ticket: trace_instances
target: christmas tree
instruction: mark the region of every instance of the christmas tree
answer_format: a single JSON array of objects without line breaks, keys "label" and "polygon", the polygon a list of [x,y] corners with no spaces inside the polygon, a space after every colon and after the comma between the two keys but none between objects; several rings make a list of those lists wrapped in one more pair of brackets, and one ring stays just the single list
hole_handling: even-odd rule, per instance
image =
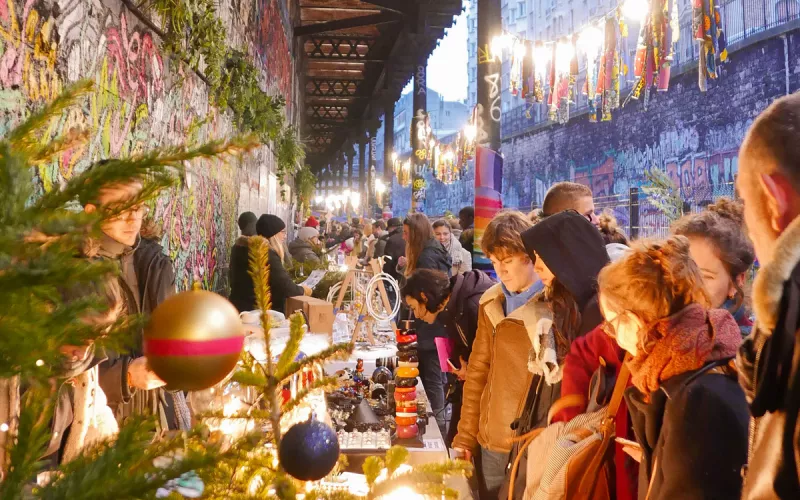
[{"label": "christmas tree", "polygon": [[[282,398],[281,390],[287,381],[332,358],[350,353],[352,345],[335,345],[313,356],[296,359],[304,332],[302,316],[292,315],[289,339],[281,354],[271,352],[267,253],[270,249],[265,239],[253,237],[250,242],[250,273],[253,278],[264,337],[265,358],[261,361],[248,350],[228,382],[247,389],[254,398],[234,411],[210,411],[195,417],[200,424],[191,431],[164,435],[155,440],[155,421],[146,417],[131,418],[114,435],[79,450],[71,459],[48,465],[40,460],[51,439],[51,423],[62,385],[69,376],[65,367],[65,346],[84,346],[97,352],[126,349],[147,319],[127,316],[105,323],[85,320],[108,312],[109,303],[101,298],[102,282],[120,271],[108,262],[85,258],[87,242],[100,235],[102,223],[158,195],[179,180],[185,161],[219,159],[251,150],[259,142],[251,137],[209,143],[195,148],[168,148],[129,158],[106,160],[73,177],[62,188],[34,197],[33,172],[37,165],[86,141],[86,132],[74,129],[61,137],[49,137],[48,123],[93,90],[91,83],[82,81],[0,140],[0,290],[0,437],[0,499],[36,498],[49,499],[132,499],[181,496],[181,481],[202,480],[204,498],[296,498],[301,491],[308,498],[351,498],[350,493],[320,493],[289,474],[281,459],[297,461],[297,450],[280,444],[294,439],[315,421],[285,419],[304,408],[309,396],[336,385],[334,377],[316,377],[290,398]],[[385,459],[371,458],[364,467],[370,489],[369,497],[380,497],[396,486],[412,485],[422,493],[451,497],[456,494],[444,485],[446,475],[467,473],[468,465],[459,461],[400,470],[408,452],[392,448]],[[76,199],[93,199],[106,186],[127,184],[136,181],[144,187],[138,195],[124,204],[92,213],[76,210]],[[240,432],[224,434],[214,422],[241,422]],[[98,291],[67,299],[64,290],[74,288]],[[338,458],[338,446],[323,446],[321,458],[328,460],[332,450]],[[306,463],[308,470],[319,469],[319,463]],[[46,469],[50,471],[38,485],[36,481]],[[290,428],[282,437],[282,426]]]}]

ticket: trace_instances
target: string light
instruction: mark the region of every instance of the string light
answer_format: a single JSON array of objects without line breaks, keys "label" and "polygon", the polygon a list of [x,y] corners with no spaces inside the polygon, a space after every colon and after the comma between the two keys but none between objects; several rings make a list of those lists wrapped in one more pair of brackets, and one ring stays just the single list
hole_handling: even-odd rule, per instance
[{"label": "string light", "polygon": [[538,78],[544,79],[547,71],[547,64],[549,63],[551,56],[551,51],[546,48],[545,46],[540,44],[535,47],[533,53],[533,58],[535,71]]},{"label": "string light", "polygon": [[572,44],[568,42],[558,42],[556,45],[556,59],[555,63],[556,67],[556,72],[560,74],[569,73],[570,69],[570,64],[575,54],[574,48]]},{"label": "string light", "polygon": [[625,0],[622,6],[622,12],[625,17],[630,18],[641,23],[644,21],[649,12],[649,6],[647,0]]},{"label": "string light", "polygon": [[35,364],[36,364],[37,367],[41,367],[45,364],[43,360],[39,359],[40,360],[37,360]]},{"label": "string light", "polygon": [[593,54],[597,53],[601,50],[604,37],[602,32],[597,26],[588,26],[580,32],[577,42],[577,47],[580,52],[588,54]]},{"label": "string light", "polygon": [[1,424],[0,425],[0,432],[6,433],[9,429],[9,425],[7,423],[3,423]]}]

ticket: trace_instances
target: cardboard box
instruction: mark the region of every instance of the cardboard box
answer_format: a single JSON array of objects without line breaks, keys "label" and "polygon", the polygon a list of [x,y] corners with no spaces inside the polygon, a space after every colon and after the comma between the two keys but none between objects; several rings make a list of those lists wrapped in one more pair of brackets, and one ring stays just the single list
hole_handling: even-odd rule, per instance
[{"label": "cardboard box", "polygon": [[302,311],[306,319],[310,333],[325,333],[332,337],[334,319],[333,308],[333,304],[323,300],[307,296],[295,296],[287,299],[285,309],[287,317],[296,311]]}]

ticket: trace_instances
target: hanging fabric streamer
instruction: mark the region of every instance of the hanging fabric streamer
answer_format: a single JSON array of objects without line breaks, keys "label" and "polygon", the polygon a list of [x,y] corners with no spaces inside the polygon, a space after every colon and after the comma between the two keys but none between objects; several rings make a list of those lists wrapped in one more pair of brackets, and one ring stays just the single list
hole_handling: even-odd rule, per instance
[{"label": "hanging fabric streamer", "polygon": [[522,98],[526,99],[530,99],[534,97],[535,78],[534,69],[534,45],[532,42],[525,40],[524,44],[526,56],[523,58],[522,65]]},{"label": "hanging fabric streamer", "polygon": [[721,64],[727,61],[727,42],[722,27],[721,15],[718,3],[714,0],[693,0],[692,9],[693,32],[696,40],[700,41],[698,61],[699,65],[698,84],[701,91],[707,91],[707,80],[719,78],[719,67],[717,63],[717,58]]}]

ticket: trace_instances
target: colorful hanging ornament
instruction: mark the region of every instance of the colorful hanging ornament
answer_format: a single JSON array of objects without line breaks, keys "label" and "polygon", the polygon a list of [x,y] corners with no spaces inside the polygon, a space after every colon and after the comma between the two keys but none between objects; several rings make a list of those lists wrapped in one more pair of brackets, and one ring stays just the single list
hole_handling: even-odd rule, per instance
[{"label": "colorful hanging ornament", "polygon": [[596,121],[596,110],[595,101],[598,79],[599,62],[603,44],[603,34],[601,30],[595,26],[589,26],[583,30],[578,38],[577,43],[578,51],[586,57],[586,77],[582,92],[587,97],[590,119],[595,118],[591,121]]},{"label": "colorful hanging ornament", "polygon": [[534,79],[533,100],[540,103],[545,102],[545,90],[548,84],[548,68],[551,60],[552,52],[541,42],[536,42],[533,55],[534,75]]},{"label": "colorful hanging ornament", "polygon": [[727,41],[723,30],[720,9],[716,0],[693,0],[693,30],[696,39],[700,41],[699,52],[699,68],[698,83],[701,91],[707,91],[707,80],[719,78],[719,67],[717,63],[717,57],[720,63],[728,61],[727,52]]},{"label": "colorful hanging ornament", "polygon": [[154,310],[144,331],[143,350],[149,366],[167,385],[168,389],[191,391],[207,389],[219,383],[235,368],[244,344],[244,329],[236,308],[222,296],[212,292],[202,290],[198,288],[170,296]]},{"label": "colorful hanging ornament", "polygon": [[317,481],[328,475],[338,461],[340,450],[336,433],[331,427],[320,421],[312,414],[307,421],[296,424],[290,428],[280,441],[278,452],[280,463],[286,472],[296,479],[304,481]]}]

